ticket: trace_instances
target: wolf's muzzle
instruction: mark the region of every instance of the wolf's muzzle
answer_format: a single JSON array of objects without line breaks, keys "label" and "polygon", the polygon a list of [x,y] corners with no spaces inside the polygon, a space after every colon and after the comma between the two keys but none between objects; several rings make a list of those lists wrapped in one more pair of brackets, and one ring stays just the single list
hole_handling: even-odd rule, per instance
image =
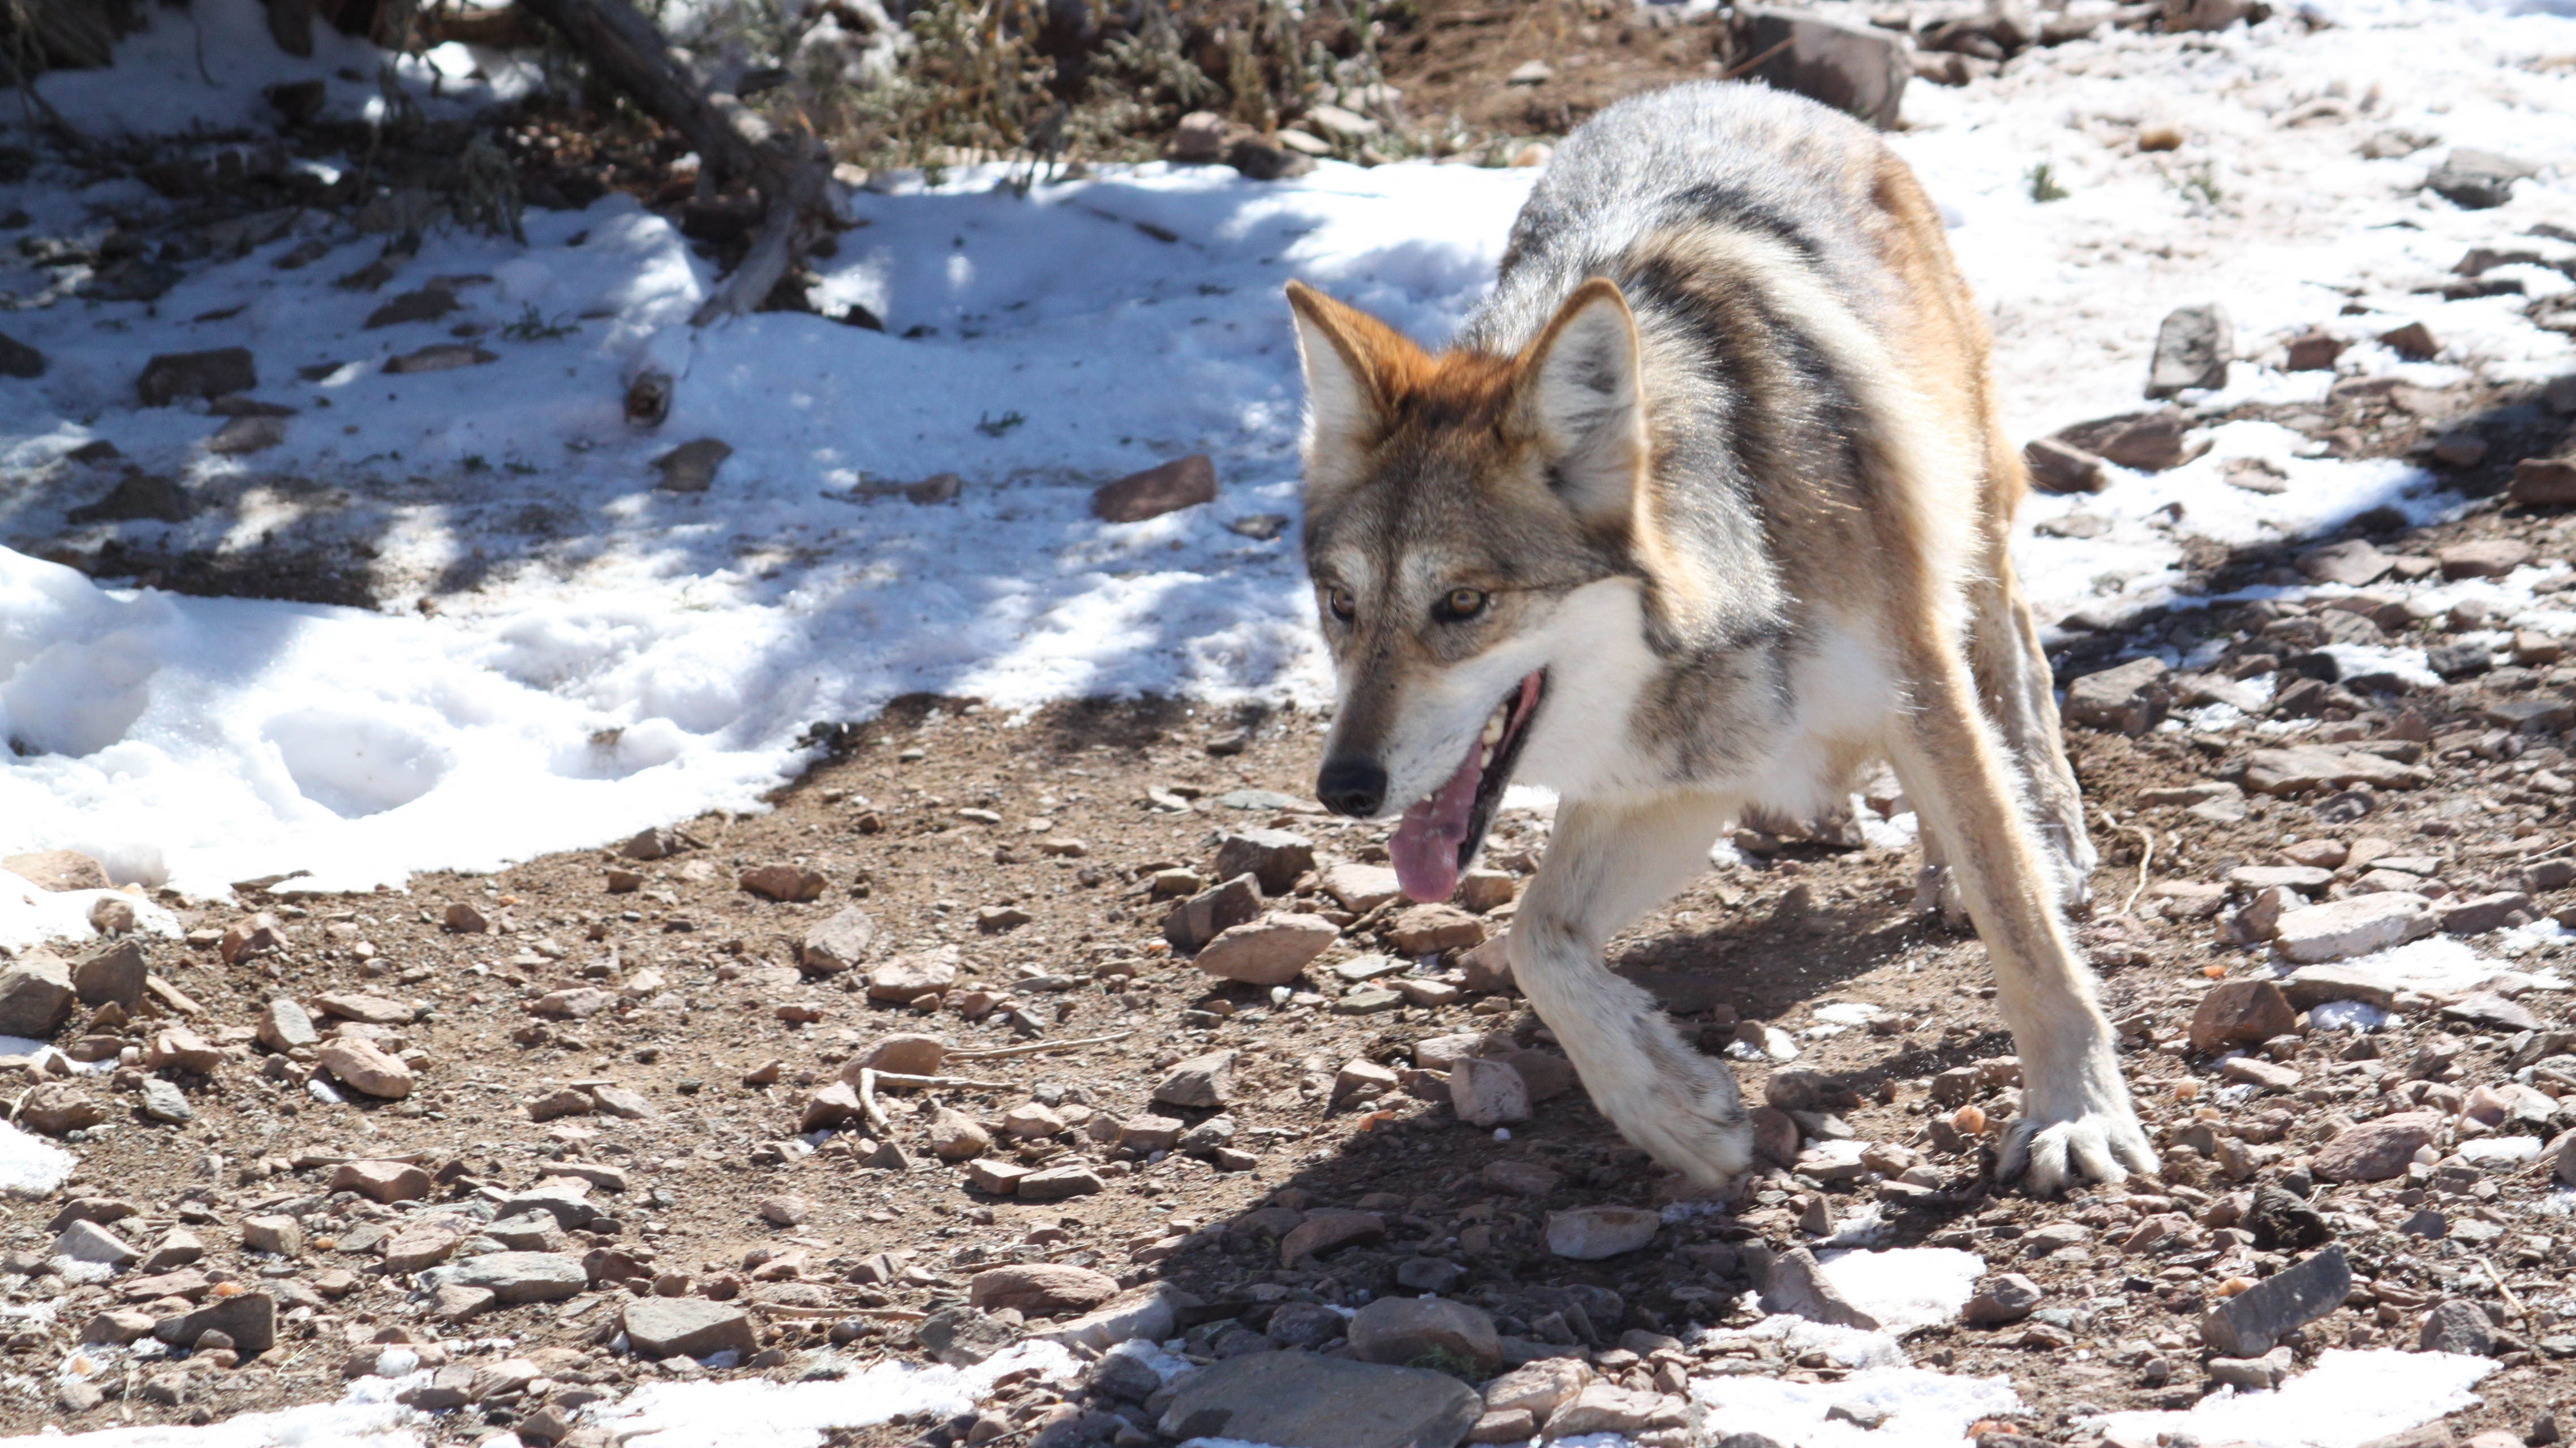
[{"label": "wolf's muzzle", "polygon": [[1386,769],[1372,761],[1348,758],[1327,760],[1320,768],[1316,788],[1317,799],[1329,810],[1336,814],[1356,818],[1373,817],[1381,811],[1389,781]]}]

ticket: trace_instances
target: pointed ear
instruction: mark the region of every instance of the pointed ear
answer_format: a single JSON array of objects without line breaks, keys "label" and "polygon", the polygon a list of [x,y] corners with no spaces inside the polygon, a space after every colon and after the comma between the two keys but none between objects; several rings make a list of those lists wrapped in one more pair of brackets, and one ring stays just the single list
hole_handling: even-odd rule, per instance
[{"label": "pointed ear", "polygon": [[1588,525],[1625,532],[1632,524],[1635,488],[1648,453],[1640,377],[1640,346],[1634,319],[1616,283],[1596,277],[1574,291],[1539,338],[1524,352],[1521,364],[1523,416],[1544,444],[1551,461],[1549,487]]},{"label": "pointed ear", "polygon": [[1292,310],[1308,397],[1306,441],[1310,464],[1321,450],[1326,455],[1372,442],[1385,425],[1395,380],[1423,358],[1420,350],[1398,332],[1366,314],[1299,282],[1290,281],[1285,288]]}]

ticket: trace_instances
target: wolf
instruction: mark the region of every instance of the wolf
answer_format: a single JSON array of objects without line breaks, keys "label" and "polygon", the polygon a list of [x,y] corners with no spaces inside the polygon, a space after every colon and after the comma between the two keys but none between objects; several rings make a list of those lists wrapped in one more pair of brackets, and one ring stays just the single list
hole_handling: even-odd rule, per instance
[{"label": "wolf", "polygon": [[1505,944],[1516,982],[1567,1052],[1599,1109],[1629,1140],[1706,1189],[1722,1190],[1751,1163],[1751,1132],[1731,1072],[1685,1043],[1646,993],[1604,968],[1603,942],[1702,869],[1713,839],[1750,811],[1812,818],[1843,797],[1857,771],[1886,759],[1918,812],[1932,894],[1953,900],[1985,941],[2022,1066],[2023,1101],[1999,1165],[2038,1194],[2159,1169],[2127,1095],[2110,1030],[2064,920],[2095,860],[2037,632],[2006,548],[2027,475],[1999,420],[1985,326],[1948,250],[1939,213],[1905,164],[1863,125],[1806,100],[1753,85],[1703,82],[1611,105],[1566,139],[1515,220],[1494,288],[1447,350],[1431,353],[1375,318],[1294,281],[1286,289],[1305,380],[1303,546],[1339,693],[1315,787],[1325,808],[1356,819],[1401,814],[1387,848],[1408,897],[1442,901],[1474,859],[1507,784],[1521,778],[1560,794],[1552,835]]}]

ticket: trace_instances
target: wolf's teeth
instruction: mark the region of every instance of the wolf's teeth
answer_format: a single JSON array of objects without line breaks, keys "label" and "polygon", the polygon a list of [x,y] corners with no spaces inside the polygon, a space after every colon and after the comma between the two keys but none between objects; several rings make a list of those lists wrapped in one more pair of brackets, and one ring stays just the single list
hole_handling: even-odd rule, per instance
[{"label": "wolf's teeth", "polygon": [[1504,712],[1498,709],[1488,720],[1482,732],[1482,742],[1488,746],[1500,742],[1506,731],[1506,720]]},{"label": "wolf's teeth", "polygon": [[1494,760],[1494,752],[1489,746],[1480,750],[1479,769],[1490,768]]}]

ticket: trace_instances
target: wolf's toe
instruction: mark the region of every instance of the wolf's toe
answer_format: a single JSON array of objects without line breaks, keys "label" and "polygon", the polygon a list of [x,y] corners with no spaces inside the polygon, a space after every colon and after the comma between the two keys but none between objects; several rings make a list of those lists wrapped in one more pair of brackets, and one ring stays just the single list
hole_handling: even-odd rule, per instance
[{"label": "wolf's toe", "polygon": [[2152,1175],[2161,1167],[2134,1120],[2103,1114],[2087,1114],[2070,1120],[2046,1122],[2025,1118],[2012,1124],[1997,1173],[2005,1180],[2018,1179],[2035,1196],[2054,1196],[2072,1186],[2088,1183],[2108,1185],[2125,1181],[2132,1171]]}]

